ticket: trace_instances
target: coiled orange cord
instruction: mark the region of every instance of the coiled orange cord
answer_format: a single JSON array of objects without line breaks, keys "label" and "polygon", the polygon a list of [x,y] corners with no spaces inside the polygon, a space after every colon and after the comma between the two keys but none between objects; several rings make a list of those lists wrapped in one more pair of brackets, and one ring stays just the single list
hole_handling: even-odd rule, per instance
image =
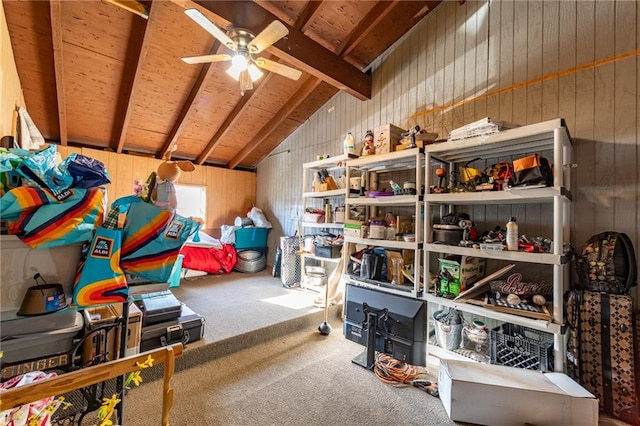
[{"label": "coiled orange cord", "polygon": [[428,375],[428,371],[426,367],[416,366],[403,362],[381,353],[376,353],[374,368],[374,372],[379,379],[384,382],[391,385],[412,385],[413,381]]}]

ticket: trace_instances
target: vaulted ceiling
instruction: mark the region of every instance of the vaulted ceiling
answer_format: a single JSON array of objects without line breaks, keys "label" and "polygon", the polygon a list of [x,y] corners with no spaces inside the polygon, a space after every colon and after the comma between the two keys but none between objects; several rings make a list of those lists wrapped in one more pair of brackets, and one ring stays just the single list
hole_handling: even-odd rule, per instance
[{"label": "vaulted ceiling", "polygon": [[[139,2],[130,0],[48,1],[2,0],[8,29],[28,112],[46,140],[62,144],[161,157],[176,144],[172,158],[190,159],[196,163],[235,168],[252,169],[303,122],[341,89],[362,100],[371,99],[371,76],[365,71],[372,62],[436,6],[440,1],[239,1],[192,1],[186,0]],[[183,13],[187,8],[197,8],[220,29],[244,28],[258,35],[271,21],[280,20],[287,28],[289,33],[260,55],[303,72],[296,81],[269,71],[242,95],[239,84],[226,73],[230,63],[186,64],[181,57],[232,52]]]}]

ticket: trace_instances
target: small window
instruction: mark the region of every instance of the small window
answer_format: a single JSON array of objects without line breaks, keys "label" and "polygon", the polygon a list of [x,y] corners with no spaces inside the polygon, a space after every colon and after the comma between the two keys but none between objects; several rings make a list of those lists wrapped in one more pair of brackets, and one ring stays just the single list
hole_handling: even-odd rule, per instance
[{"label": "small window", "polygon": [[178,207],[176,212],[183,217],[194,217],[201,218],[206,224],[206,189],[204,186],[192,185],[176,184],[177,199]]}]

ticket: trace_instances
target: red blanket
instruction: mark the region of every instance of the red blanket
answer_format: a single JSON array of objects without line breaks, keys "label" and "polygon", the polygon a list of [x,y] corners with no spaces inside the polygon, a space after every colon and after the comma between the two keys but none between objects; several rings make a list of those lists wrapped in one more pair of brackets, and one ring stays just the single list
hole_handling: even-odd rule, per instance
[{"label": "red blanket", "polygon": [[233,269],[236,263],[236,251],[233,245],[227,244],[222,244],[222,249],[218,249],[209,247],[197,247],[189,245],[183,246],[180,252],[184,257],[182,263],[183,268],[203,271],[212,274],[221,274],[230,273]]}]

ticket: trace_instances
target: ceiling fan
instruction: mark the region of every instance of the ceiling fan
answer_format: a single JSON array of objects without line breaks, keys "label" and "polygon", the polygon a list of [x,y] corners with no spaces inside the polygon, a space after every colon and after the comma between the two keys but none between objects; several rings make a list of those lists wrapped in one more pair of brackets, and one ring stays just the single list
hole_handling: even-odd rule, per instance
[{"label": "ceiling fan", "polygon": [[189,64],[230,61],[232,65],[226,72],[239,82],[242,93],[253,88],[253,82],[257,81],[263,74],[258,67],[278,74],[293,80],[298,80],[302,73],[298,70],[289,67],[285,65],[262,57],[254,58],[253,55],[263,51],[288,34],[288,28],[279,21],[275,20],[257,35],[245,29],[239,28],[234,28],[227,33],[215,25],[203,14],[198,9],[185,9],[185,14],[227,47],[234,52],[233,55],[225,54],[219,54],[190,57],[182,57],[183,61]]}]

